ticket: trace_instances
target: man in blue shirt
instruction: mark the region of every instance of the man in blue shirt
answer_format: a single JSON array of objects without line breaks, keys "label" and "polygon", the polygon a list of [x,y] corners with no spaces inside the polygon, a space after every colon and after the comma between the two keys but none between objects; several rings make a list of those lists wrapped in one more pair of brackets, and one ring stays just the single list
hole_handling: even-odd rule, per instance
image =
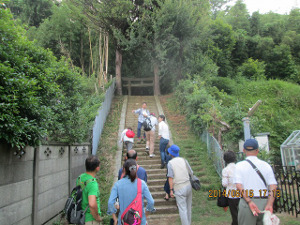
[{"label": "man in blue shirt", "polygon": [[141,140],[141,130],[144,120],[145,122],[146,117],[150,116],[150,113],[148,109],[147,111],[147,103],[145,102],[142,103],[142,108],[140,108],[136,110],[132,110],[132,113],[138,114],[138,121],[137,134],[138,142],[136,143],[142,143],[142,142],[146,143],[145,138],[146,138],[145,133],[144,131],[143,136],[143,140]]},{"label": "man in blue shirt", "polygon": [[[137,164],[137,177],[141,179],[142,180],[144,180],[147,184],[147,174],[145,169]],[[125,158],[125,162],[128,159],[133,159],[137,161],[137,152],[134,150],[132,149],[128,151]],[[119,171],[118,178],[118,180],[122,179],[125,174],[125,170],[124,172],[122,167]]]}]

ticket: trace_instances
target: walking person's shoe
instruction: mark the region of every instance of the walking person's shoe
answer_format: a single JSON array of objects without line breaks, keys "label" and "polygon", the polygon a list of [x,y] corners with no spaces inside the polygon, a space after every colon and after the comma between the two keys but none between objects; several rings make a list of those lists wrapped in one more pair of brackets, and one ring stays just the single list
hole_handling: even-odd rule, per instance
[{"label": "walking person's shoe", "polygon": [[146,147],[145,151],[149,151],[149,147]]},{"label": "walking person's shoe", "polygon": [[163,162],[161,165],[161,169],[162,169],[166,166],[165,165]]},{"label": "walking person's shoe", "polygon": [[150,158],[151,158],[155,157],[155,154],[150,154]]}]

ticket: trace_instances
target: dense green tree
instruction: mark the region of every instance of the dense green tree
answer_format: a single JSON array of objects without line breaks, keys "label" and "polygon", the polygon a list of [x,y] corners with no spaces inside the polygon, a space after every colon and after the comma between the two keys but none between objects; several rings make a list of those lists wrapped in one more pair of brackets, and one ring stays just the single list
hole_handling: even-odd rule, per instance
[{"label": "dense green tree", "polygon": [[287,45],[290,46],[291,52],[294,59],[297,63],[299,66],[300,62],[300,34],[298,34],[294,31],[288,31],[284,36],[282,42],[282,43]]},{"label": "dense green tree", "polygon": [[300,31],[300,9],[299,8],[291,10],[290,15],[289,13],[287,27],[289,30],[297,32],[299,35]]},{"label": "dense green tree", "polygon": [[13,0],[9,2],[8,1],[8,6],[11,10],[15,17],[19,18],[23,21],[22,22],[30,26],[33,26],[38,27],[43,20],[49,17],[52,13],[51,9],[54,4],[55,1],[49,0]]},{"label": "dense green tree", "polygon": [[231,54],[233,50],[235,44],[235,40],[234,33],[231,26],[230,25],[225,23],[222,20],[218,19],[214,21],[213,21],[211,25],[210,26],[210,34],[211,40],[212,42],[206,47],[208,48],[204,51],[212,58],[219,68],[219,75],[224,77],[233,75],[233,72],[231,64]]},{"label": "dense green tree", "polygon": [[261,29],[261,16],[258,11],[254,12],[253,12],[251,17],[250,18],[250,31],[249,33],[251,36],[260,35]]},{"label": "dense green tree", "polygon": [[[94,122],[94,115],[91,117],[87,114],[88,110],[82,110],[85,106],[89,109],[94,109],[96,114],[98,108],[101,103],[99,94],[94,99],[93,94],[94,88],[86,78],[80,76],[76,69],[72,70],[65,59],[58,61],[53,55],[51,51],[43,49],[33,42],[29,42],[25,34],[25,30],[15,24],[9,11],[0,8],[0,28],[1,32],[0,47],[0,100],[1,104],[0,111],[0,141],[21,148],[27,145],[33,146],[38,144],[42,138],[48,137],[52,140],[61,140],[72,142],[86,141],[87,136],[89,136],[91,121]],[[95,104],[90,104],[89,99],[93,99]],[[96,105],[96,110],[92,107]],[[85,97],[89,95],[88,99]]]},{"label": "dense green tree", "polygon": [[263,62],[259,62],[258,60],[254,60],[251,58],[250,58],[239,67],[238,71],[240,75],[244,76],[253,80],[259,80],[264,79],[266,78],[265,73],[265,63]]},{"label": "dense green tree", "polygon": [[246,30],[248,33],[250,30],[250,24],[249,17],[250,17],[246,7],[246,4],[241,0],[237,0],[237,1],[234,6],[231,7],[228,13],[225,17],[225,20],[231,25],[234,30],[241,29]]},{"label": "dense green tree", "polygon": [[297,69],[293,60],[289,46],[282,44],[278,46],[275,46],[272,52],[270,52],[266,59],[267,66],[266,67],[266,73],[269,78],[275,78],[289,80],[293,80],[297,82],[299,77]]},{"label": "dense green tree", "polygon": [[239,29],[234,32],[235,39],[235,43],[234,47],[232,51],[232,63],[234,68],[235,68],[243,63],[248,57],[248,53],[247,38],[247,32],[244,30]]},{"label": "dense green tree", "polygon": [[29,30],[27,34],[31,40],[36,40],[39,45],[45,48],[50,48],[54,52],[55,56],[59,58],[63,56],[70,59],[74,65],[82,68],[83,72],[88,72],[89,67],[84,65],[89,65],[90,57],[89,47],[88,30],[85,21],[71,10],[67,2],[63,2],[58,6],[53,6],[52,10],[53,14],[50,18],[45,19],[45,20],[38,28],[32,27]]}]

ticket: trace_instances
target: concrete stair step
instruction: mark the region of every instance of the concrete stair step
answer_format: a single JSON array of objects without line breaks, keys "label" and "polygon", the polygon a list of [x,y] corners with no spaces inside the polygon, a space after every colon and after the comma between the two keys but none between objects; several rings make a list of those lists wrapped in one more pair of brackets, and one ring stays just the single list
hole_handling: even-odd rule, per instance
[{"label": "concrete stair step", "polygon": [[165,173],[165,171],[159,168],[154,168],[156,169],[148,169],[147,172],[148,175],[153,174],[164,174],[165,175],[164,171]]},{"label": "concrete stair step", "polygon": [[[165,192],[162,190],[160,191],[151,192],[152,197],[155,199],[163,199],[165,196]],[[166,180],[167,179],[163,180],[166,181]]]},{"label": "concrete stair step", "polygon": [[152,215],[151,213],[147,219],[147,221],[148,225],[171,225],[176,224],[176,222],[179,218],[179,214],[164,214],[164,215],[153,213]]},{"label": "concrete stair step", "polygon": [[159,185],[163,187],[166,181],[166,179],[156,179],[154,180],[149,180],[148,179],[147,184],[149,187],[154,186],[158,186]]},{"label": "concrete stair step", "polygon": [[173,214],[178,212],[178,209],[176,205],[171,205],[167,206],[158,206],[156,207],[155,205],[156,210],[155,214],[157,215],[158,214]]},{"label": "concrete stair step", "polygon": [[[138,161],[138,164],[141,166],[147,171],[151,169],[160,169],[161,164],[159,163],[161,162],[154,164],[143,164],[142,162]],[[162,169],[161,169],[165,175],[166,172],[166,168]]]},{"label": "concrete stair step", "polygon": [[146,160],[143,160],[139,158],[138,161],[139,165],[154,165],[161,164],[161,159],[157,157],[153,158],[148,157],[150,158]]},{"label": "concrete stair step", "polygon": [[148,172],[147,177],[148,175],[148,179],[161,179],[166,178],[166,174],[161,173],[159,174],[149,174]]},{"label": "concrete stair step", "polygon": [[154,192],[164,191],[163,187],[164,189],[164,186],[158,185],[153,185],[149,186],[148,184],[148,187],[151,193]]},{"label": "concrete stair step", "polygon": [[155,207],[158,206],[176,206],[176,202],[175,198],[172,198],[167,201],[162,198],[163,199],[155,199]]}]

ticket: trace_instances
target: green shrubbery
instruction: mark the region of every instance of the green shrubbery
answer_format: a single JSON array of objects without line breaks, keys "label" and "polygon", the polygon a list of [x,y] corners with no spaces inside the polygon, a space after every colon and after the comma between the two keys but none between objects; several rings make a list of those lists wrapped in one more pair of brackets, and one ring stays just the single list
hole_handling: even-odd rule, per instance
[{"label": "green shrubbery", "polygon": [[262,100],[262,104],[251,118],[251,134],[266,132],[270,132],[270,147],[272,151],[273,160],[280,160],[280,146],[293,130],[299,129],[300,125],[299,119],[300,115],[300,89],[299,85],[283,81],[275,80],[250,80],[243,78],[232,79],[228,78],[214,77],[205,79],[195,75],[193,79],[185,80],[180,82],[175,95],[179,105],[183,106],[184,111],[192,125],[197,132],[201,132],[204,128],[215,133],[215,137],[218,138],[218,131],[225,126],[220,121],[226,122],[230,127],[229,131],[222,132],[222,143],[224,148],[238,150],[238,140],[243,139],[243,133],[242,118],[246,116],[248,111],[258,99]]},{"label": "green shrubbery", "polygon": [[58,62],[51,52],[40,47],[37,47],[35,43],[28,41],[25,35],[25,30],[15,24],[9,11],[10,10],[0,9],[0,29],[1,33],[0,40],[0,140],[10,144],[12,146],[22,147],[26,145],[37,145],[41,139],[47,137],[51,140],[71,142],[79,142],[87,139],[95,114],[102,101],[103,95],[92,93],[95,91],[93,79],[80,76],[80,72],[70,68],[69,63],[63,58]]}]

